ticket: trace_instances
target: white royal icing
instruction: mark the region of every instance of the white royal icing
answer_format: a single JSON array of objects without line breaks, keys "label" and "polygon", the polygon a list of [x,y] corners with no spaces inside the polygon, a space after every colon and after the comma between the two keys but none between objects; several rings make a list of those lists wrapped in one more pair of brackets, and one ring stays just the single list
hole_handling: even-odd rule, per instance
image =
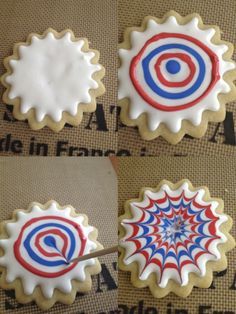
[{"label": "white royal icing", "polygon": [[[150,131],[155,131],[161,123],[165,124],[171,132],[177,133],[181,129],[182,121],[186,119],[196,126],[201,123],[203,112],[207,110],[216,111],[220,110],[220,104],[217,95],[220,93],[229,93],[230,87],[225,81],[223,77],[226,72],[235,68],[235,63],[223,60],[223,54],[229,49],[225,44],[217,45],[210,41],[215,34],[215,30],[211,28],[203,30],[198,27],[199,22],[198,18],[194,18],[188,23],[184,25],[179,24],[174,16],[170,16],[163,24],[158,24],[155,20],[151,19],[147,22],[147,28],[143,32],[131,31],[130,35],[131,45],[131,49],[119,49],[119,56],[121,60],[121,66],[118,73],[119,83],[118,99],[129,98],[129,118],[132,120],[137,119],[141,114],[146,113],[148,117],[148,127]],[[185,109],[173,111],[164,111],[151,106],[137,91],[130,77],[129,71],[132,59],[138,54],[148,40],[154,36],[161,33],[171,33],[184,34],[192,37],[200,41],[218,56],[219,64],[219,72],[220,78],[209,93],[204,97],[195,105]],[[184,96],[179,99],[173,99],[161,96],[153,91],[146,82],[141,62],[138,63],[136,70],[137,77],[140,84],[149,96],[156,101],[167,106],[178,106],[196,100],[207,88],[211,80],[211,72],[212,66],[210,58],[204,50],[196,44],[185,39],[181,38],[163,38],[154,43],[150,44],[146,49],[142,60],[152,51],[156,48],[173,43],[185,45],[189,47],[199,54],[202,58],[206,67],[206,71],[202,82],[197,90],[188,96]],[[190,82],[184,87],[173,87],[163,86],[155,72],[154,67],[156,60],[164,53],[183,53],[183,50],[179,48],[171,48],[161,52],[151,60],[148,68],[152,78],[158,87],[169,93],[180,93],[192,87],[196,82],[199,72],[199,68],[197,60],[188,52],[184,51],[185,54],[189,56],[196,67],[196,71],[194,76]],[[180,67],[180,71],[175,74],[169,73],[166,69],[166,64],[168,60],[164,60],[160,65],[161,72],[166,80],[172,82],[177,82],[185,80],[189,74],[189,67],[181,59],[172,58],[172,60],[178,60]]]},{"label": "white royal icing", "polygon": [[6,77],[6,82],[12,86],[8,95],[11,100],[19,96],[21,100],[20,112],[25,115],[31,108],[35,109],[36,120],[39,122],[47,115],[57,123],[62,119],[62,113],[66,112],[75,117],[77,113],[79,103],[91,103],[90,89],[96,89],[100,86],[92,76],[96,72],[101,70],[101,65],[92,63],[92,60],[95,55],[92,51],[86,52],[82,51],[84,44],[84,40],[80,39],[76,41],[72,41],[70,32],[66,32],[64,36],[60,38],[56,38],[52,32],[48,32],[45,38],[32,37],[32,42],[27,46],[21,45],[19,49],[19,60],[11,59],[10,64],[13,73]]},{"label": "white royal icing", "polygon": [[[85,268],[95,264],[95,259],[90,259],[76,263],[76,266],[64,274],[57,277],[49,278],[37,275],[26,268],[18,261],[14,253],[14,244],[19,237],[20,232],[23,226],[31,219],[36,218],[49,216],[53,216],[56,218],[40,221],[32,224],[25,229],[20,247],[21,254],[24,260],[38,270],[50,273],[52,273],[64,270],[71,265],[66,264],[48,267],[34,260],[23,244],[30,232],[43,224],[58,223],[62,226],[67,227],[74,236],[76,244],[70,260],[78,256],[78,253],[81,247],[81,240],[76,231],[71,225],[65,222],[60,222],[56,217],[62,217],[79,225],[84,235],[86,242],[82,256],[89,253],[97,248],[97,244],[88,238],[90,233],[93,231],[93,227],[83,225],[84,216],[77,216],[73,217],[69,214],[71,210],[68,206],[64,209],[59,209],[54,201],[47,210],[43,210],[37,205],[33,205],[31,213],[26,213],[22,211],[17,212],[17,222],[10,222],[5,225],[9,238],[0,240],[0,246],[4,251],[4,255],[0,257],[0,265],[7,268],[6,281],[9,283],[13,282],[15,279],[20,278],[26,295],[31,295],[37,285],[40,287],[45,298],[51,298],[56,288],[65,293],[69,294],[72,290],[72,285],[71,280],[77,280],[81,282],[85,281],[86,276],[85,272]],[[51,228],[59,229],[68,240],[68,245],[65,253],[67,257],[72,246],[67,233],[62,227],[51,227],[49,226],[37,231],[30,239],[30,246],[39,257],[51,262],[59,261],[67,259],[60,256],[64,243],[61,236],[50,234]],[[36,236],[43,231],[49,231],[49,234],[41,236],[39,241],[42,248],[49,253],[59,253],[59,256],[47,257],[40,253],[36,246]],[[47,235],[54,237],[57,249],[53,247],[46,245],[44,241]]]},{"label": "white royal icing", "polygon": [[[165,288],[170,280],[173,280],[182,286],[186,286],[189,282],[189,273],[195,273],[201,277],[206,276],[206,265],[208,261],[215,261],[220,259],[221,255],[218,249],[218,245],[227,241],[226,237],[219,229],[220,225],[228,220],[226,215],[216,213],[216,209],[219,205],[217,201],[204,201],[205,190],[200,188],[193,192],[189,189],[189,185],[186,181],[178,189],[173,190],[166,184],[162,185],[158,192],[153,192],[149,190],[145,191],[143,200],[139,202],[131,202],[130,207],[132,218],[123,219],[121,223],[125,231],[125,235],[120,241],[120,245],[125,249],[125,253],[123,263],[127,265],[137,262],[139,267],[139,280],[146,280],[151,273],[156,273],[158,280],[157,285],[162,288]],[[164,199],[166,192],[169,197],[180,197],[182,192],[184,192],[185,197],[194,199],[191,201],[184,200],[185,208],[191,209],[196,215],[192,214],[191,222],[188,217],[178,214],[182,207],[178,205],[183,198],[170,202],[168,198],[163,202],[158,204],[156,200]],[[210,211],[216,219],[215,226],[216,232],[212,234],[209,230],[209,226],[212,220],[206,216],[206,212],[204,209],[199,215],[199,211],[210,206]],[[209,239],[212,239],[208,247],[207,251],[198,258],[194,260],[199,252],[203,252]],[[194,262],[184,265],[181,270],[177,262],[176,255],[179,259],[179,265],[185,261],[190,261],[192,257]],[[163,268],[167,263],[171,263],[175,264],[176,268],[170,267]],[[160,262],[162,269],[152,261],[156,259]],[[184,231],[178,228],[178,223],[184,227]],[[138,230],[134,236],[134,224]],[[137,242],[141,249],[137,253]],[[178,245],[185,242],[185,248]],[[177,246],[178,243],[177,254],[173,254]],[[161,214],[163,214],[163,218],[157,221]],[[196,204],[201,205],[200,209],[196,208]],[[149,206],[149,210],[144,210],[145,206]],[[148,259],[144,256],[143,252],[148,255]],[[197,243],[198,247],[193,247]],[[173,255],[167,256],[168,253]],[[196,227],[192,227],[195,223]],[[129,241],[132,237],[133,241]],[[151,244],[147,241],[151,240]],[[188,209],[188,216],[190,212]],[[165,245],[168,245],[168,249]]]}]

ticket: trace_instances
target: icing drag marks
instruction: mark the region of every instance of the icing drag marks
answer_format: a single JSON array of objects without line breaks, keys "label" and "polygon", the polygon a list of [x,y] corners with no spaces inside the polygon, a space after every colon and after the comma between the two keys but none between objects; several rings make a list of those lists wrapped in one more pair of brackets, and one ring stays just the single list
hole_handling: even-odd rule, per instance
[{"label": "icing drag marks", "polygon": [[131,202],[131,208],[132,218],[123,220],[122,224],[126,232],[125,236],[121,241],[120,245],[126,248],[126,253],[124,263],[127,265],[135,261],[139,263],[139,279],[146,280],[152,272],[156,273],[158,280],[158,285],[163,288],[167,286],[169,280],[171,279],[183,286],[187,285],[189,281],[188,273],[193,272],[201,276],[205,275],[207,261],[215,260],[219,260],[220,256],[217,245],[226,241],[225,237],[219,230],[219,226],[228,219],[226,216],[217,214],[215,210],[218,205],[216,201],[212,202],[207,202],[203,200],[204,190],[199,190],[195,192],[190,191],[186,182],[177,191],[172,191],[167,185],[163,185],[160,191],[155,193],[146,190],[143,202]]},{"label": "icing drag marks", "polygon": [[[50,278],[62,275],[69,271],[76,266],[76,263],[71,264],[70,266],[66,267],[69,262],[72,258],[72,256],[79,256],[83,254],[87,239],[84,235],[81,227],[77,224],[69,220],[62,217],[48,216],[29,220],[22,228],[18,238],[14,245],[14,253],[17,259],[21,264],[24,267],[31,272],[37,275]],[[42,272],[42,265],[44,270]]]},{"label": "icing drag marks", "polygon": [[65,293],[71,293],[72,289],[72,280],[76,280],[88,290],[86,281],[90,274],[89,270],[86,272],[87,267],[95,267],[92,273],[98,273],[100,270],[100,263],[94,258],[83,261],[70,263],[70,260],[89,253],[102,247],[96,240],[96,234],[94,227],[87,225],[86,216],[78,213],[74,214],[74,209],[70,206],[62,207],[53,200],[44,205],[37,203],[31,203],[29,212],[19,210],[16,212],[15,219],[8,222],[4,225],[8,238],[0,239],[0,246],[5,253],[0,257],[0,266],[6,267],[6,282],[11,283],[17,278],[21,278],[24,293],[30,296],[38,285],[46,298],[51,298],[56,288]]}]

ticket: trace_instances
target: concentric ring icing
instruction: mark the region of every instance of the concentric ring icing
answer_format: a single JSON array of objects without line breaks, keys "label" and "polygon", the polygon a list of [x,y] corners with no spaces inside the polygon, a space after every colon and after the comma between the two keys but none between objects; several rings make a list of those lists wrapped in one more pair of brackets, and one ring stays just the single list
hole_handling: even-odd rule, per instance
[{"label": "concentric ring icing", "polygon": [[142,29],[130,29],[123,46],[119,50],[121,65],[119,69],[119,84],[118,99],[123,101],[126,97],[129,101],[129,119],[133,121],[139,118],[142,114],[146,114],[147,120],[147,127],[150,132],[155,132],[162,122],[172,133],[178,133],[181,129],[183,120],[188,120],[193,126],[199,126],[202,121],[202,116],[205,111],[220,111],[219,93],[230,93],[230,87],[224,78],[225,73],[236,68],[233,62],[225,60],[224,55],[230,48],[225,44],[216,44],[213,39],[216,34],[216,29],[212,27],[207,28],[199,27],[200,22],[198,17],[194,17],[189,21],[181,24],[176,17],[171,15],[164,22],[159,23],[157,19],[151,17],[143,24]]}]

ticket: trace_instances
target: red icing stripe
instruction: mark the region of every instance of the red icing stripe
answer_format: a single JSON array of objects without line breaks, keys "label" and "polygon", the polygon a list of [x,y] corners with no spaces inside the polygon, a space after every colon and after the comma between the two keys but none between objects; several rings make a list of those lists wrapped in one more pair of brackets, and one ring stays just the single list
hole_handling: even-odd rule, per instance
[{"label": "red icing stripe", "polygon": [[[156,71],[157,76],[160,82],[168,87],[182,87],[190,83],[196,72],[196,68],[190,57],[186,54],[180,53],[164,53],[166,54],[162,54],[158,59],[154,67]],[[177,58],[183,61],[188,65],[190,72],[188,76],[185,80],[178,82],[173,82],[166,80],[164,76],[162,74],[160,68],[160,66],[163,60],[169,59],[171,58]]]}]

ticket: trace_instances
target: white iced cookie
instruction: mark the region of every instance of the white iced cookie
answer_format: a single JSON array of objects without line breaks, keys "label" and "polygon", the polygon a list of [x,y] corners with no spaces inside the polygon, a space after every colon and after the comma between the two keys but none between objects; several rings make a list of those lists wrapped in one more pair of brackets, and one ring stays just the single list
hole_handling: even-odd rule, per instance
[{"label": "white iced cookie", "polygon": [[104,68],[98,63],[99,55],[98,51],[89,49],[87,38],[75,38],[72,31],[68,30],[58,33],[52,29],[48,29],[43,35],[34,34],[30,34],[26,43],[17,43],[14,47],[14,54],[3,61],[7,71],[2,78],[3,84],[7,89],[2,97],[5,103],[14,105],[14,116],[18,119],[28,119],[30,126],[34,129],[40,129],[46,125],[56,132],[61,130],[66,122],[76,126],[80,123],[84,112],[96,111],[96,96],[103,94],[105,90],[103,85],[100,80],[104,75]]},{"label": "white iced cookie", "polygon": [[160,298],[172,292],[184,298],[190,294],[193,286],[204,287],[209,287],[212,281],[212,271],[225,269],[227,265],[225,253],[234,247],[234,239],[227,233],[232,224],[231,218],[223,213],[223,203],[221,199],[211,198],[206,187],[194,188],[188,180],[183,180],[175,184],[163,180],[156,189],[143,188],[139,199],[129,200],[126,204],[125,214],[120,218],[121,226],[121,234],[120,247],[122,252],[119,263],[121,269],[131,271],[131,279],[134,285],[138,287],[148,286],[155,297]]},{"label": "white iced cookie", "polygon": [[0,279],[0,287],[7,289],[15,289],[16,293],[16,297],[19,302],[25,303],[34,300],[43,309],[48,309],[57,301],[68,304],[73,303],[77,291],[84,292],[91,290],[91,276],[100,272],[101,268],[97,259],[91,259],[79,262],[69,262],[75,258],[103,248],[96,240],[97,236],[97,229],[88,225],[86,216],[78,213],[69,205],[61,208],[55,201],[51,201],[43,205],[36,203],[32,203],[27,211],[23,210],[15,210],[12,220],[2,222],[0,226],[0,271],[2,275]]},{"label": "white iced cookie", "polygon": [[215,26],[204,25],[199,15],[195,14],[183,17],[173,11],[165,15],[163,19],[158,19],[150,16],[145,18],[141,27],[128,28],[124,35],[124,40],[119,49],[120,64],[119,73],[119,88],[118,95],[119,103],[122,107],[121,118],[124,124],[132,126],[138,125],[141,136],[148,141],[162,135],[170,143],[175,144],[180,141],[185,134],[189,134],[195,137],[203,136],[207,128],[208,121],[222,121],[225,116],[225,102],[236,98],[236,89],[232,82],[236,75],[236,69],[235,64],[230,58],[233,52],[233,45],[220,40],[220,30]]}]

